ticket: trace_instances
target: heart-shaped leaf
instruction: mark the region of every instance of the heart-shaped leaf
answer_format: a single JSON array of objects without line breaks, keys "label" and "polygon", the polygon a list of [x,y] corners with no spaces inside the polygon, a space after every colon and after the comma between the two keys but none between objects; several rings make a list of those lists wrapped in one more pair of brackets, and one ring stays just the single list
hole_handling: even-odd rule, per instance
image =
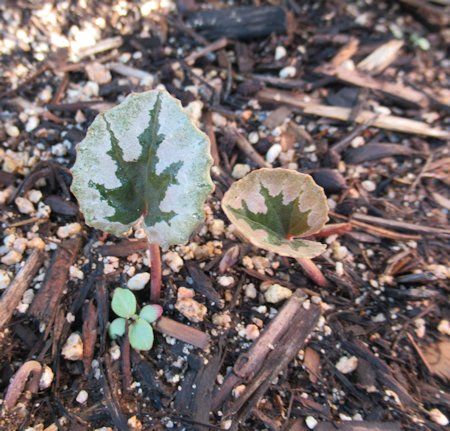
[{"label": "heart-shaped leaf", "polygon": [[156,304],[149,304],[151,305],[147,305],[142,308],[139,314],[140,318],[144,319],[145,320],[149,323],[153,323],[154,322],[160,318],[163,312],[163,310],[161,306]]},{"label": "heart-shaped leaf", "polygon": [[150,243],[158,244],[164,249],[171,245],[185,243],[194,229],[204,218],[203,207],[205,199],[212,190],[212,183],[209,172],[212,163],[209,138],[192,124],[179,101],[164,91],[154,90],[142,93],[129,95],[121,104],[98,116],[91,125],[85,138],[77,147],[77,159],[73,169],[73,181],[71,189],[77,198],[87,223],[92,226],[117,235],[127,232],[132,225],[141,224],[146,232]]},{"label": "heart-shaped leaf", "polygon": [[133,316],[136,312],[137,305],[135,295],[128,289],[120,288],[116,288],[114,291],[111,306],[114,312],[119,316],[123,318],[127,319]]},{"label": "heart-shaped leaf", "polygon": [[286,256],[297,258],[312,258],[322,253],[327,248],[323,244],[297,238],[310,235],[320,230],[328,219],[328,209],[325,195],[322,188],[315,183],[311,176],[287,169],[280,168],[272,169],[263,168],[252,172],[240,180],[234,183],[225,194],[222,201],[222,208],[230,220],[235,226],[250,242],[258,247]]},{"label": "heart-shaped leaf", "polygon": [[114,340],[115,339],[124,335],[125,334],[126,326],[126,319],[120,317],[113,320],[109,326],[108,330],[110,338]]},{"label": "heart-shaped leaf", "polygon": [[154,339],[153,330],[150,324],[144,319],[138,318],[135,322],[130,325],[128,334],[129,336],[130,345],[137,350],[142,350],[146,351],[152,348]]}]

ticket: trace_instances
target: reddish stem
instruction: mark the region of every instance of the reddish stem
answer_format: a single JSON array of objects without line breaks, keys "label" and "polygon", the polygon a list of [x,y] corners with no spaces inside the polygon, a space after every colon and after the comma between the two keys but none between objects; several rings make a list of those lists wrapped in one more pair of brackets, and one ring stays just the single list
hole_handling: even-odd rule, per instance
[{"label": "reddish stem", "polygon": [[150,299],[152,303],[159,303],[160,298],[162,279],[161,263],[160,248],[158,244],[149,244],[150,261],[151,271],[151,288]]},{"label": "reddish stem", "polygon": [[132,383],[131,369],[130,356],[130,345],[128,333],[129,329],[129,325],[127,321],[126,325],[126,329],[122,344],[122,353],[121,351],[122,362],[123,388],[124,392],[128,392]]}]

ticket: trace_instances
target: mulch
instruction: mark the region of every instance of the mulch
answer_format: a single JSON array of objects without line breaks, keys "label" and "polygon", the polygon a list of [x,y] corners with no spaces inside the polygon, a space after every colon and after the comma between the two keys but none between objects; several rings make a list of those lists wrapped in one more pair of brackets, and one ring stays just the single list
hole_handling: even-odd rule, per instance
[{"label": "mulch", "polygon": [[[444,430],[445,417],[450,418],[449,237],[450,186],[448,59],[450,13],[446,1],[289,1],[201,2],[190,0],[149,2],[31,2],[6,0],[0,22],[0,199],[1,275],[12,282],[0,298],[0,394],[3,400],[0,430],[215,430],[330,430],[349,431]],[[69,186],[77,146],[96,115],[120,102],[128,93],[142,91],[162,85],[182,102],[212,142],[214,192],[207,203],[205,224],[194,233],[189,244],[172,249],[185,261],[178,272],[163,258],[163,318],[156,326],[156,344],[150,352],[136,353],[124,340],[113,344],[107,335],[112,289],[126,283],[131,273],[147,270],[146,243],[137,235],[121,240],[86,226]],[[241,172],[267,166],[292,168],[312,175],[328,196],[331,226],[316,236],[328,244],[328,251],[311,262],[296,261],[256,249],[233,232],[219,206],[223,194]],[[193,288],[196,300],[208,308],[201,322],[191,322],[175,308],[179,287]],[[285,302],[267,303],[262,291],[275,282],[293,291]],[[83,346],[82,357],[70,361],[61,351],[71,335],[78,334]],[[37,189],[35,212],[20,212],[16,197],[30,197]],[[66,237],[57,229],[78,222],[82,229]],[[141,303],[149,300],[149,287],[136,293]],[[3,259],[14,247],[18,261],[11,263]],[[52,373],[48,387],[42,385],[41,373]],[[82,390],[89,394],[86,403],[76,401]],[[217,220],[225,221],[225,229],[217,231]],[[39,237],[45,247],[30,244]]]}]

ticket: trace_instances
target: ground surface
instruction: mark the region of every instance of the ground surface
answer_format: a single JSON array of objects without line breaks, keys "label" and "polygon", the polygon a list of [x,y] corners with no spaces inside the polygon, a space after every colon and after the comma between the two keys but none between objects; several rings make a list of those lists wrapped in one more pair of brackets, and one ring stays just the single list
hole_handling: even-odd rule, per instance
[{"label": "ground surface", "polygon": [[[1,298],[0,396],[29,386],[15,408],[2,411],[0,430],[177,429],[318,430],[441,430],[450,416],[450,397],[447,384],[450,377],[449,278],[448,259],[450,230],[448,226],[450,157],[448,152],[449,62],[444,50],[449,41],[448,14],[442,1],[308,1],[234,2],[247,6],[278,5],[285,10],[259,10],[258,24],[245,15],[240,25],[209,18],[193,19],[192,14],[204,9],[217,11],[231,5],[221,1],[199,2],[157,2],[96,1],[2,2],[0,53],[0,241],[0,285],[3,290],[12,282],[15,292]],[[187,244],[163,254],[164,316],[202,331],[197,337],[211,336],[210,346],[203,350],[175,340],[186,332],[176,328],[173,337],[157,333],[155,346],[148,354],[127,354],[126,343],[112,343],[105,334],[112,288],[126,284],[133,275],[149,271],[143,241],[124,242],[87,227],[69,188],[76,147],[98,112],[117,104],[127,94],[161,86],[178,98],[212,140],[216,189],[206,205],[206,221]],[[327,242],[327,252],[315,260],[327,283],[311,279],[297,262],[253,248],[234,232],[220,209],[220,198],[234,179],[266,163],[312,173],[329,197],[331,223],[345,223],[319,240]],[[254,366],[223,404],[214,393],[239,358],[269,326],[277,314],[282,330],[273,340],[275,350],[258,357],[253,348],[249,362]],[[290,299],[270,304],[263,292],[275,283],[297,293]],[[46,365],[39,389],[16,370],[29,360],[38,377]],[[189,296],[191,314],[176,305],[181,296]],[[148,301],[149,285],[137,293],[141,302]],[[233,373],[244,370],[242,356]],[[245,38],[257,30],[259,38]],[[75,344],[68,350],[67,337]],[[129,240],[141,237],[137,230]],[[287,319],[289,307],[296,313]]]}]

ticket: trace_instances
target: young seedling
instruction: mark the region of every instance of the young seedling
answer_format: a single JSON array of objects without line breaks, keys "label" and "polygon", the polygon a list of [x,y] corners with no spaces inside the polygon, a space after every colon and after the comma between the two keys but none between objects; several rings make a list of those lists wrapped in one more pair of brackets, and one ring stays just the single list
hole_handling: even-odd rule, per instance
[{"label": "young seedling", "polygon": [[154,339],[153,330],[151,324],[155,322],[162,314],[162,307],[156,304],[146,305],[140,311],[138,316],[137,311],[137,304],[135,296],[132,291],[122,288],[115,288],[111,305],[113,310],[119,317],[112,321],[108,329],[111,340],[125,335],[127,324],[128,322],[128,336],[130,344],[134,349],[147,351],[152,348]]},{"label": "young seedling", "polygon": [[256,246],[283,256],[293,257],[299,260],[318,256],[325,251],[326,246],[317,242],[301,239],[319,231],[328,220],[328,209],[325,195],[322,188],[315,183],[311,176],[287,169],[278,168],[274,169],[264,168],[252,172],[233,184],[225,194],[222,201],[222,208],[232,223],[247,240]]},{"label": "young seedling", "polygon": [[185,243],[192,232],[204,218],[203,205],[213,187],[209,172],[212,162],[208,137],[192,124],[179,101],[164,91],[153,90],[143,93],[130,95],[119,105],[97,116],[77,150],[77,159],[72,171],[73,175],[72,191],[77,198],[88,225],[116,235],[126,234],[133,226],[141,226],[147,235],[151,261],[151,302],[158,302],[161,288],[161,270],[160,247],[166,249],[172,245]]}]

